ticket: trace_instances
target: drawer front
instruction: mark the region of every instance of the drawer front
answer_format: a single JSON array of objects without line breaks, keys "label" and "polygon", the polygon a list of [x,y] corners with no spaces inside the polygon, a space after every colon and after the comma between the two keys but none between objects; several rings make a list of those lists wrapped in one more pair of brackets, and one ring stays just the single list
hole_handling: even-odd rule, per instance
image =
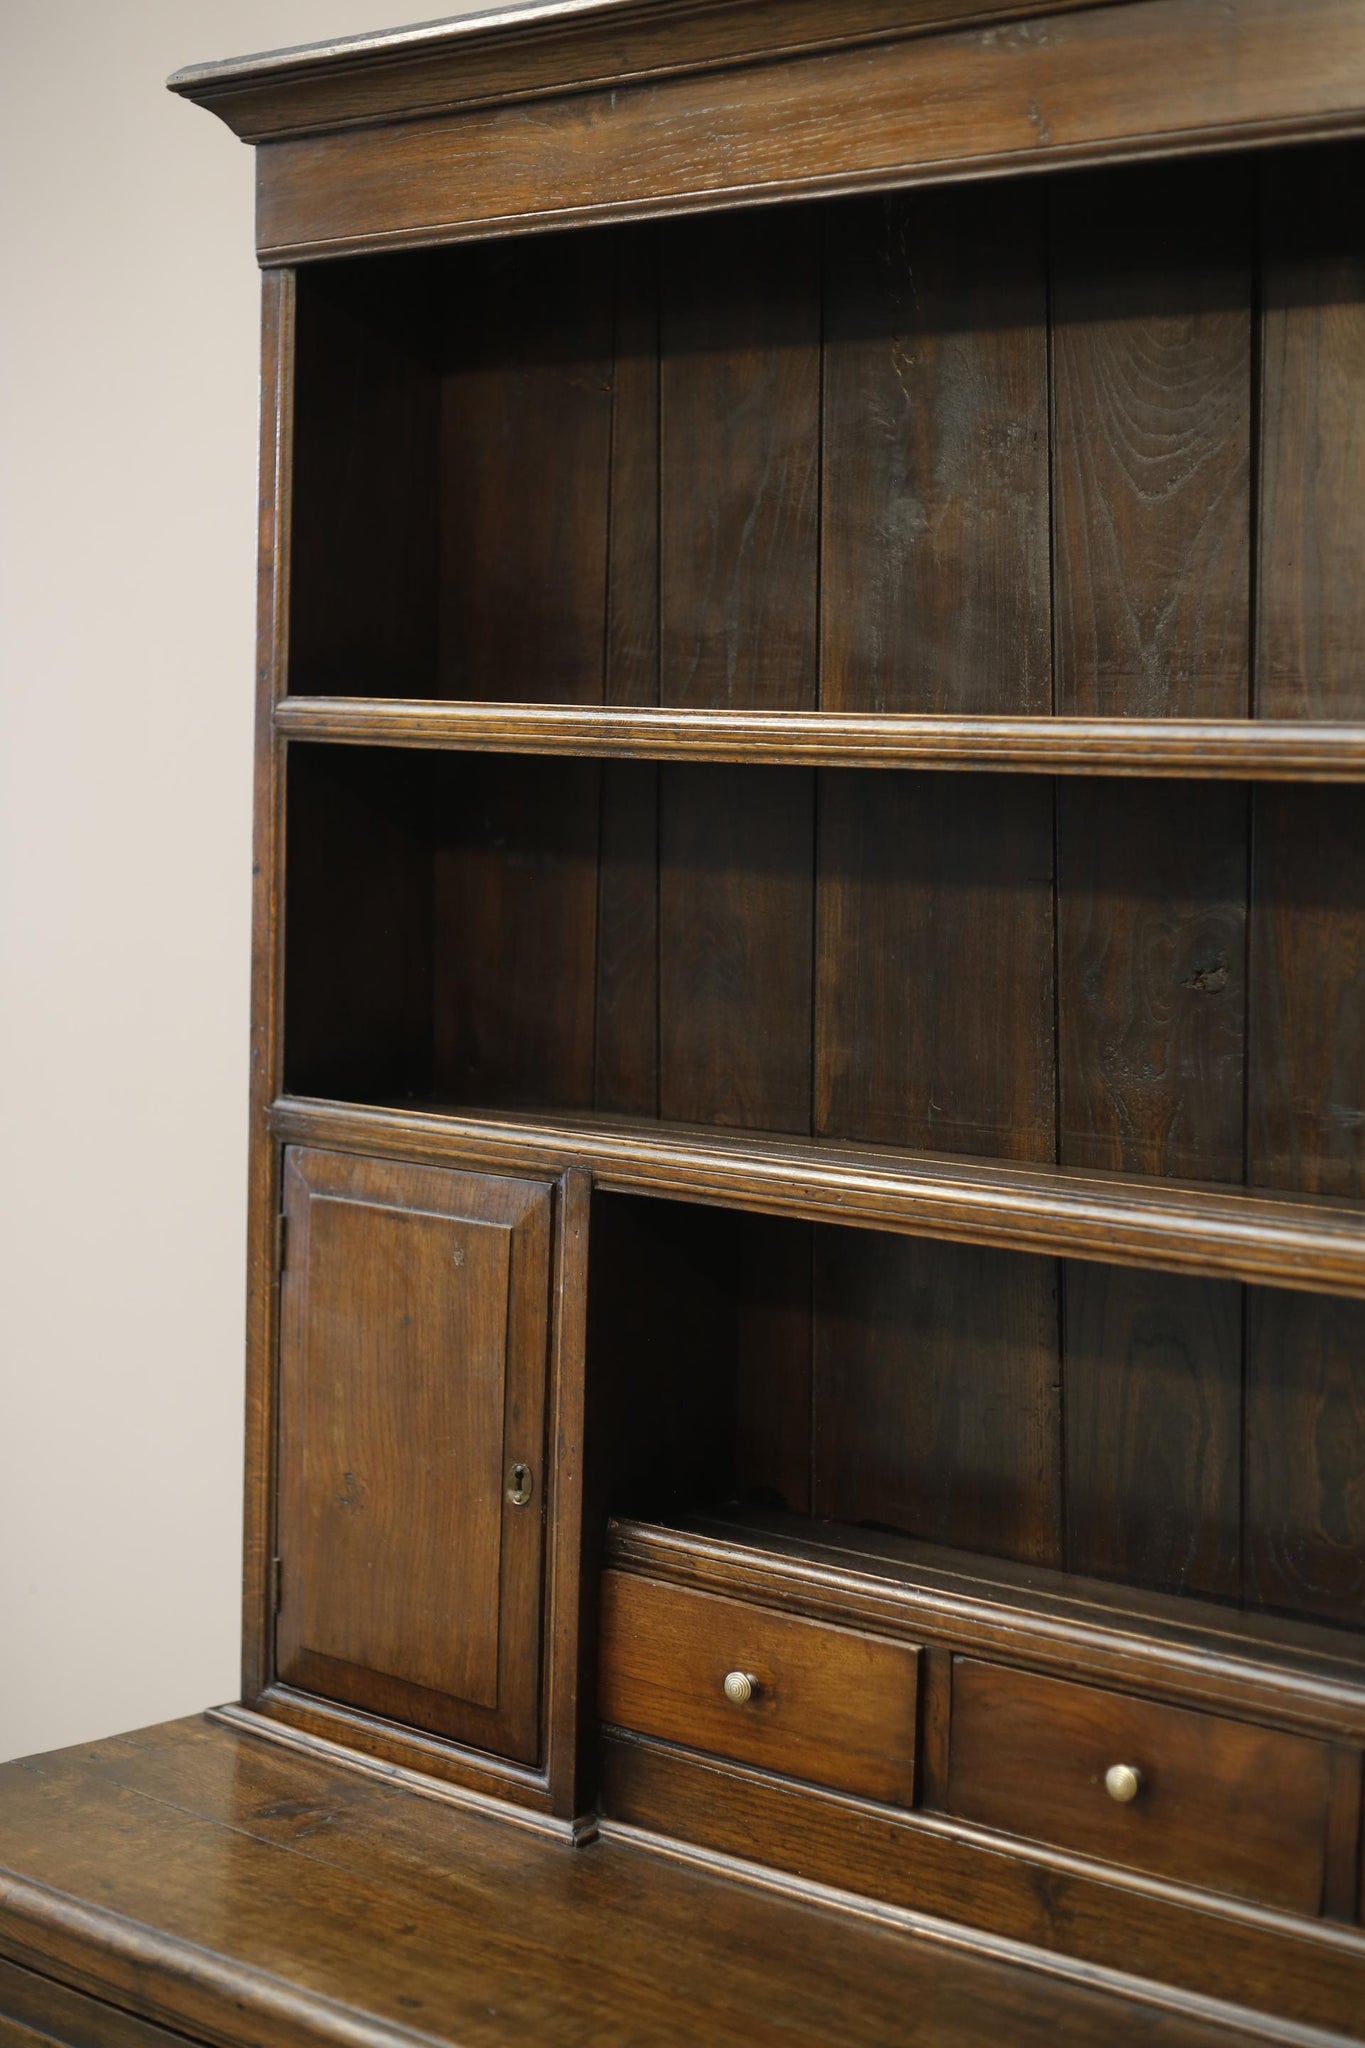
[{"label": "drawer front", "polygon": [[[966,1659],[956,1659],[953,1671],[948,1811],[960,1818],[1172,1879],[1308,1914],[1321,1910],[1327,1818],[1329,1750],[1322,1742]],[[1136,1771],[1138,1784],[1115,1777],[1112,1793],[1105,1779],[1114,1768]]]},{"label": "drawer front", "polygon": [[[604,1576],[599,1711],[612,1725],[888,1803],[909,1804],[913,1798],[919,1650],[884,1638],[779,1614],[753,1605],[610,1570]],[[754,1682],[748,1701],[727,1698],[726,1678],[740,1673]]]}]

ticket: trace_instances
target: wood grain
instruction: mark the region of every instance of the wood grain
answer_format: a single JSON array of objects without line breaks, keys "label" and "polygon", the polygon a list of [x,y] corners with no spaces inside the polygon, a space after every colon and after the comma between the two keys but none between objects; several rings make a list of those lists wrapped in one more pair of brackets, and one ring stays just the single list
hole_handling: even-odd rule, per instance
[{"label": "wood grain", "polygon": [[665,768],[660,775],[660,902],[659,906],[660,1110],[665,1119],[801,1134],[810,1131],[812,998],[813,779],[807,771],[692,766]]},{"label": "wood grain", "polygon": [[1051,709],[1048,538],[1048,442],[1046,258],[1043,197],[1035,187],[1017,186],[862,200],[827,210],[822,540],[822,708],[835,712],[1036,713]]},{"label": "wood grain", "polygon": [[598,984],[597,929],[601,803],[597,766],[522,759],[471,764],[454,755],[443,760],[435,799],[433,913],[434,1089],[453,1102],[592,1108],[595,1086],[594,1018]]},{"label": "wood grain", "polygon": [[1053,830],[1051,790],[1023,779],[989,785],[922,775],[868,778],[833,769],[822,777],[820,789],[816,1018],[815,1130],[819,1135],[1023,1160],[1054,1157],[1053,910]]},{"label": "wood grain", "polygon": [[1194,780],[1288,780],[1324,783],[1365,781],[1365,727],[1301,721],[1085,719],[922,716],[914,714],[691,711],[606,707],[438,704],[391,699],[288,698],[279,706],[274,723],[283,734],[347,744],[685,760],[747,761],[892,769],[904,767]]},{"label": "wood grain", "polygon": [[816,705],[820,358],[820,222],[818,213],[804,209],[673,227],[661,252],[660,599],[660,701],[669,706],[813,709]]},{"label": "wood grain", "polygon": [[1354,716],[1365,699],[1365,601],[1358,572],[1365,536],[1365,243],[1353,195],[1365,166],[1359,145],[1345,145],[1279,160],[1262,168],[1260,493],[1256,697],[1257,716],[1310,719]]},{"label": "wood grain", "polygon": [[1336,1197],[1365,1197],[1365,805],[1351,792],[1284,791],[1258,794],[1255,810],[1248,1086],[1248,1178],[1252,1183]]},{"label": "wood grain", "polygon": [[659,1112],[660,834],[658,770],[645,762],[613,761],[601,765],[596,922],[596,970],[593,1105],[601,1110],[652,1118]]},{"label": "wood grain", "polygon": [[814,1235],[812,1226],[790,1219],[728,1213],[725,1220],[733,1249],[736,1301],[734,1489],[739,1498],[807,1513],[811,1510]]},{"label": "wood grain", "polygon": [[[603,1721],[902,1806],[913,1798],[918,1702],[918,1650],[873,1635],[799,1620],[752,1606],[608,1571],[603,1590],[600,1702]],[[743,1707],[730,1703],[723,1682],[735,1670],[752,1677],[755,1695]]]},{"label": "wood grain", "polygon": [[794,57],[771,68],[760,91],[745,68],[296,140],[263,143],[258,150],[257,248],[266,262],[291,261],[302,254],[503,231],[507,223],[570,223],[792,195],[946,179],[966,173],[1056,165],[1323,135],[1358,124],[1365,72],[1365,25],[1353,0],[1249,0],[1211,17],[1201,0],[1135,0],[1040,17],[1033,29],[985,36],[975,27],[928,38]]},{"label": "wood grain", "polygon": [[1057,1277],[1054,1263],[965,1247],[925,1244],[878,1234],[821,1229],[816,1235],[813,1504],[817,1516],[889,1527],[937,1543],[1043,1563],[1060,1562],[1060,1461]]},{"label": "wood grain", "polygon": [[[1314,1915],[1321,1907],[1330,1753],[1324,1743],[963,1658],[955,1662],[949,1809],[963,1819],[1208,1888]],[[1104,1773],[1120,1762],[1140,1771],[1140,1790],[1130,1805],[1118,1805],[1105,1792]]]},{"label": "wood grain", "polygon": [[1247,710],[1250,517],[1251,349],[1250,187],[1246,169],[1235,164],[1068,181],[1053,193],[1054,430],[1057,710],[1070,714],[1238,716]]},{"label": "wood grain", "polygon": [[1247,797],[1240,790],[1169,789],[1154,783],[1082,784],[1064,786],[1058,797],[1058,973],[1060,1156],[1064,1164],[1233,1182],[1242,1181],[1246,1011]]},{"label": "wood grain", "polygon": [[[531,1762],[538,1755],[539,1642],[550,1238],[549,1192],[539,1184],[348,1160],[343,1155],[292,1151],[286,1155],[285,1215],[290,1237],[282,1297],[280,1543],[282,1593],[276,1643],[278,1673],[292,1686]],[[535,1512],[518,1509],[506,1499],[506,1472],[514,1460],[531,1468]]]},{"label": "wood grain", "polygon": [[1176,1591],[1237,1600],[1241,1594],[1242,1291],[1228,1283],[1072,1263],[1066,1268],[1064,1346],[1066,1561],[1072,1571]]},{"label": "wood grain", "polygon": [[554,703],[601,703],[604,694],[608,510],[612,420],[612,251],[608,237],[539,239],[462,252],[443,307],[445,372],[441,381],[441,439],[439,696],[496,700],[509,694],[508,679]]},{"label": "wood grain", "polygon": [[1312,1616],[1358,1630],[1365,1605],[1365,1318],[1358,1304],[1292,1296],[1269,1290],[1252,1290],[1247,1299],[1247,1595],[1264,1606]]},{"label": "wood grain", "polygon": [[341,1145],[374,1156],[473,1164],[484,1170],[558,1172],[576,1161],[590,1165],[601,1187],[906,1232],[912,1235],[1218,1276],[1343,1295],[1365,1294],[1365,1228],[1351,1205],[1274,1198],[1190,1184],[827,1143],[586,1118],[482,1117],[284,1098],[271,1107],[271,1129],[286,1140]]}]

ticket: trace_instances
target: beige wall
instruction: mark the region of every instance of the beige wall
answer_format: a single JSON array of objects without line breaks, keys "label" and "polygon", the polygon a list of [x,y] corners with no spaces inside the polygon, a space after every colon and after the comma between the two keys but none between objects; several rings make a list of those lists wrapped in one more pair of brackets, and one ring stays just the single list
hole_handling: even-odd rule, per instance
[{"label": "beige wall", "polygon": [[251,242],[251,153],[215,120],[164,93],[163,76],[181,63],[385,25],[384,0],[0,0],[0,186],[5,278],[0,293],[0,1225],[0,1758],[89,1739],[231,1697],[236,1691],[240,1504],[257,287]]}]

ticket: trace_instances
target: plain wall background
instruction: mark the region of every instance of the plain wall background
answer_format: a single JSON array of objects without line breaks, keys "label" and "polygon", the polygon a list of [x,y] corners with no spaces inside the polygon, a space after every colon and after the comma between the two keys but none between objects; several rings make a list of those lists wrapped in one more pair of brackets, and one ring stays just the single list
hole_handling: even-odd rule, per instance
[{"label": "plain wall background", "polygon": [[237,1691],[246,1127],[258,281],[252,245],[252,154],[220,122],[164,92],[164,76],[180,64],[396,24],[380,0],[0,0],[0,202],[6,275],[0,299],[0,1412],[0,1758],[92,1739],[234,1697]]}]

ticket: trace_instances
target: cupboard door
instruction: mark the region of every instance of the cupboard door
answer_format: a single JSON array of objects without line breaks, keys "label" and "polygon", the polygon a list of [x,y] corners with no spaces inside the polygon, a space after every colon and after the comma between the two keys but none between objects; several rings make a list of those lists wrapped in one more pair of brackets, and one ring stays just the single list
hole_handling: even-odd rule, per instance
[{"label": "cupboard door", "polygon": [[280,1599],[276,1628],[276,1675],[289,1686],[505,1756],[533,1762],[538,1746],[544,1412],[550,1289],[551,1189],[543,1184],[289,1148],[285,1156],[278,1495]]}]

